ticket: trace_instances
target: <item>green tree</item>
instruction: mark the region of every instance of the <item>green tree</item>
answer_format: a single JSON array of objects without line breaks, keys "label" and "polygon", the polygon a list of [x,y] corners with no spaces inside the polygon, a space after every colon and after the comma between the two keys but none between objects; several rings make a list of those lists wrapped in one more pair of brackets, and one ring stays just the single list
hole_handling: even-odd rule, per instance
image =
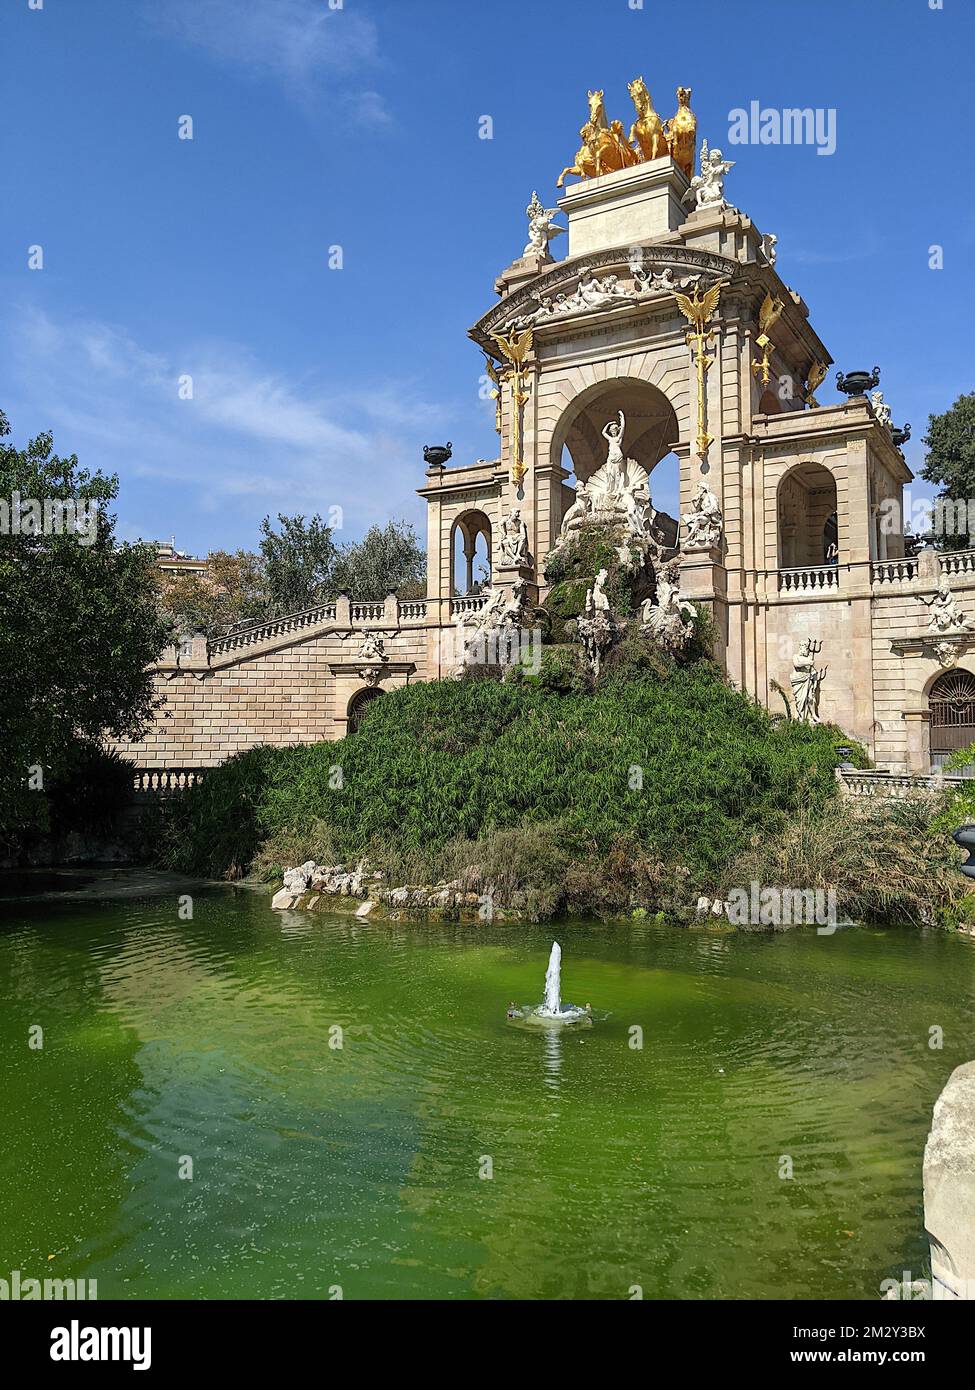
[{"label": "green tree", "polygon": [[269,517],[265,517],[261,525],[261,556],[268,616],[276,617],[299,611],[325,603],[334,594],[333,571],[339,553],[330,529],[318,514],[307,521],[300,515],[289,517],[278,513],[279,531],[274,531]]},{"label": "green tree", "polygon": [[426,556],[419,544],[413,527],[409,522],[392,520],[384,528],[377,525],[370,528],[362,540],[342,548],[334,571],[333,580],[336,591],[342,590],[363,601],[380,601],[393,589],[405,598],[422,597],[426,591]]},{"label": "green tree", "polygon": [[[931,415],[924,441],[927,450],[925,464],[921,474],[924,479],[940,486],[939,498],[948,499],[957,504],[975,498],[975,392],[960,397],[949,410],[939,415]],[[966,549],[975,544],[975,540],[964,530],[950,530],[938,538],[944,549]],[[956,508],[946,508],[949,527],[954,517]]]},{"label": "green tree", "polygon": [[268,613],[268,605],[261,559],[252,553],[240,550],[234,553],[212,552],[208,558],[208,571],[204,574],[197,573],[165,575],[160,581],[162,606],[180,633],[201,632],[213,637],[235,626],[261,621]]},{"label": "green tree", "polygon": [[151,720],[155,705],[150,667],[168,641],[169,627],[159,609],[153,546],[117,543],[114,516],[107,510],[118,494],[118,478],[80,469],[76,456],[57,457],[50,433],[41,433],[21,451],[8,442],[11,427],[0,411],[0,758],[0,840],[15,845],[25,831],[47,828],[47,801],[44,793],[66,768],[77,765],[78,744],[96,744],[104,737],[139,738]]}]

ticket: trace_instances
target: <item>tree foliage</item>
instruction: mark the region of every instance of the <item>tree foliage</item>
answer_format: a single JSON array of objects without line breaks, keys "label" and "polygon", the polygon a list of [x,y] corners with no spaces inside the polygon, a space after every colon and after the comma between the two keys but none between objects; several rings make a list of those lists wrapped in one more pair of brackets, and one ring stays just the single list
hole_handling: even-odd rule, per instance
[{"label": "tree foliage", "polygon": [[[960,396],[949,410],[939,415],[931,415],[924,441],[927,450],[925,463],[921,475],[925,480],[940,485],[940,497],[960,501],[975,498],[975,392]],[[939,543],[946,549],[964,549],[975,545],[975,539],[964,530],[939,537]]]},{"label": "tree foliage", "polygon": [[380,601],[393,589],[404,599],[425,595],[426,557],[418,542],[414,528],[408,522],[393,520],[384,527],[372,526],[360,542],[343,547],[339,555],[333,576],[334,587],[364,601]]},{"label": "tree foliage", "polygon": [[277,518],[279,530],[273,529],[270,517],[265,517],[261,525],[261,550],[266,616],[277,617],[323,604],[333,596],[333,571],[339,553],[330,528],[317,513],[308,521],[301,515],[289,517],[279,513]]},{"label": "tree foliage", "polygon": [[202,632],[211,638],[237,625],[261,621],[267,616],[268,606],[260,557],[240,549],[236,553],[211,552],[207,573],[167,574],[160,581],[162,605],[179,633]]},{"label": "tree foliage", "polygon": [[138,739],[152,718],[154,703],[150,666],[166,644],[169,629],[159,609],[153,546],[119,543],[114,535],[115,518],[107,509],[117,496],[118,478],[80,469],[76,456],[57,457],[50,433],[40,434],[21,451],[9,443],[9,422],[0,411],[0,497],[10,518],[17,502],[91,504],[93,526],[88,534],[47,528],[17,533],[9,523],[0,539],[0,835],[10,844],[28,830],[47,828],[47,802],[42,790],[77,761],[77,743],[96,743],[104,735]]}]

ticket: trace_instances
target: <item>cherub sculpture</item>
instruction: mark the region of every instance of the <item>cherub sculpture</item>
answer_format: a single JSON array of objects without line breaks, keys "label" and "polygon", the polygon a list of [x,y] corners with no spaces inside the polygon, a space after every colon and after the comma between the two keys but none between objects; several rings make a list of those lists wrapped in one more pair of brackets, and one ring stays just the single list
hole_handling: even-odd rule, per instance
[{"label": "cherub sculpture", "polygon": [[694,201],[697,210],[712,207],[723,208],[728,206],[723,196],[723,179],[734,166],[736,161],[724,160],[720,149],[709,150],[706,139],[702,144],[701,155],[701,173],[692,177],[690,186],[684,195],[682,202]]},{"label": "cherub sculpture", "polygon": [[548,209],[544,207],[535,191],[526,210],[529,226],[529,239],[522,255],[544,255],[548,253],[550,240],[564,232],[565,228],[556,225],[553,220],[558,214],[558,208]]}]

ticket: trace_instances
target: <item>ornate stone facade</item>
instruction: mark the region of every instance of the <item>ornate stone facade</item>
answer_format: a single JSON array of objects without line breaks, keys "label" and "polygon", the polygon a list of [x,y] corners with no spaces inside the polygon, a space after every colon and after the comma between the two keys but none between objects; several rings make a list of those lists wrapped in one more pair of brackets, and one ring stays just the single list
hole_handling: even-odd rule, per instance
[{"label": "ornate stone facade", "polygon": [[[604,487],[609,422],[626,419],[624,465],[650,480],[645,510],[681,549],[674,624],[686,599],[710,605],[717,633],[716,655],[734,682],[775,711],[796,687],[796,653],[825,646],[829,677],[801,687],[806,716],[834,722],[865,744],[879,765],[900,772],[927,772],[932,760],[931,691],[947,667],[975,675],[975,551],[907,556],[895,509],[910,475],[886,411],[863,395],[819,405],[814,395],[834,359],[813,328],[805,301],[779,277],[790,251],[727,203],[722,184],[731,166],[712,150],[695,185],[669,153],[581,181],[558,200],[567,228],[568,255],[556,263],[547,250],[554,212],[533,198],[534,240],[496,281],[497,300],[470,330],[498,387],[499,457],[446,467],[433,460],[419,492],[428,505],[428,588],[425,602],[331,605],[162,662],[157,681],[166,703],[156,730],[142,746],[123,749],[143,766],[207,766],[252,743],[309,741],[343,736],[363,691],[449,676],[456,667],[456,626],[485,605],[473,572],[475,551],[482,556],[493,594],[521,583],[527,605],[545,598],[545,557]],[[654,467],[673,452],[680,466],[679,520],[656,515],[651,502]],[[709,300],[701,341],[688,339],[689,310]],[[364,635],[381,634],[383,660],[362,656]],[[520,344],[517,365],[499,348],[499,338]],[[656,131],[652,108],[643,115],[651,143]],[[467,563],[457,564],[458,537]]]}]

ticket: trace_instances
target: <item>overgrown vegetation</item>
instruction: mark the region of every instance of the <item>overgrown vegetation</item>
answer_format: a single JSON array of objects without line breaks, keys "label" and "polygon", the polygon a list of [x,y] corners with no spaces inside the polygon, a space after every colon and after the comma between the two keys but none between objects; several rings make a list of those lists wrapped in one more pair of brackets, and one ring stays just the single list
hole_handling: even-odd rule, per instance
[{"label": "overgrown vegetation", "polygon": [[165,851],[168,864],[188,872],[237,877],[252,867],[267,875],[307,858],[337,862],[365,856],[393,880],[430,882],[458,878],[544,901],[546,910],[622,907],[632,902],[654,907],[717,885],[730,865],[774,842],[789,865],[790,825],[837,810],[832,728],[776,723],[760,707],[727,685],[710,662],[700,661],[686,667],[607,677],[596,695],[542,674],[516,682],[470,681],[419,684],[391,693],[372,705],[358,734],[336,743],[279,749],[259,748],[228,761],[173,804]]}]

